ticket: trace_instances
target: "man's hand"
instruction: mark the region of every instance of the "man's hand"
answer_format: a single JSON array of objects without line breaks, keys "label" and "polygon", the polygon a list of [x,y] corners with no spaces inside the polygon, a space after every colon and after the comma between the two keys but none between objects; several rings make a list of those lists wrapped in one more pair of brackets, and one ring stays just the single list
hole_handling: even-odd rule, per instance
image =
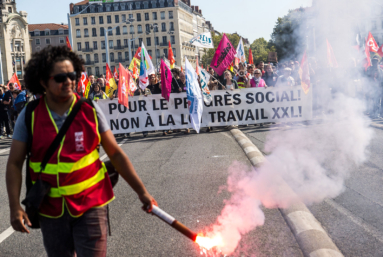
[{"label": "man's hand", "polygon": [[142,209],[147,212],[150,213],[152,211],[153,205],[159,206],[158,205],[158,204],[154,198],[148,193],[146,193],[142,195],[139,195],[139,198],[143,205]]},{"label": "man's hand", "polygon": [[31,222],[29,220],[28,216],[22,208],[20,205],[16,210],[11,210],[11,216],[10,214],[11,224],[12,226],[15,231],[18,231],[24,233],[30,233],[29,231],[24,224],[23,220],[24,221],[25,220],[28,225],[28,226],[32,226]]}]

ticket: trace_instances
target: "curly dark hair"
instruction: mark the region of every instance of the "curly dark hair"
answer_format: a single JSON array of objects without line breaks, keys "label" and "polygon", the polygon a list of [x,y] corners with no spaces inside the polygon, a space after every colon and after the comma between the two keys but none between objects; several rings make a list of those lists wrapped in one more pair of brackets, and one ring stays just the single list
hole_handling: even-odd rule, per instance
[{"label": "curly dark hair", "polygon": [[24,77],[25,84],[27,89],[34,94],[42,94],[46,91],[40,82],[41,80],[47,83],[50,75],[54,68],[54,63],[61,62],[67,60],[71,61],[74,68],[74,70],[77,74],[76,83],[78,82],[81,77],[81,73],[83,70],[83,66],[84,62],[77,54],[72,51],[66,46],[48,46],[42,50],[33,54],[31,59],[28,62],[25,68]]}]

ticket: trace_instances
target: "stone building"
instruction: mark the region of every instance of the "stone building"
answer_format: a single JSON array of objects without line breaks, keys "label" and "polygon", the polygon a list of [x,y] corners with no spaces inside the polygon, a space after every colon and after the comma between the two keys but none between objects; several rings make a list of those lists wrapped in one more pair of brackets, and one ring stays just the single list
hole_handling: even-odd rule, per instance
[{"label": "stone building", "polygon": [[44,48],[49,45],[54,46],[61,46],[66,45],[66,38],[68,35],[68,26],[63,24],[47,23],[49,24],[32,24],[28,25],[29,35],[30,33],[32,53],[38,52]]},{"label": "stone building", "polygon": [[25,63],[30,59],[31,51],[27,19],[27,12],[23,11],[17,12],[16,4],[16,0],[2,0],[0,6],[0,28],[1,62],[0,72],[1,76],[0,82],[5,83],[16,73],[21,83],[23,79],[23,71]]},{"label": "stone building", "polygon": [[[85,68],[88,73],[96,75],[105,74],[106,64],[106,44],[109,46],[109,62],[112,69],[121,63],[125,66],[130,65],[129,44],[131,45],[131,56],[133,56],[143,41],[150,56],[151,54],[153,64],[159,66],[161,58],[168,56],[168,41],[170,41],[176,61],[176,66],[184,65],[185,57],[195,64],[196,48],[186,43],[195,36],[193,21],[196,15],[190,5],[190,1],[184,0],[147,0],[121,1],[113,0],[103,3],[86,0],[70,5],[70,16],[71,32],[73,40],[73,49],[79,53],[85,61]],[[106,30],[115,28],[112,32],[108,32],[107,39],[107,43],[105,37]],[[132,19],[130,23],[122,21]],[[205,22],[199,21],[200,25]],[[198,16],[203,16],[200,12]]]}]

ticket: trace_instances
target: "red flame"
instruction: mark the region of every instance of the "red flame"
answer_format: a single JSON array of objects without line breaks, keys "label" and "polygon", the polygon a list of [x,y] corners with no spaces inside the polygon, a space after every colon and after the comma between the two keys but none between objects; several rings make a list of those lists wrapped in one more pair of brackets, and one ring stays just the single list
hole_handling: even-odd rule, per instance
[{"label": "red flame", "polygon": [[202,248],[209,250],[215,247],[219,247],[223,246],[223,241],[221,237],[221,236],[218,236],[218,235],[211,238],[209,237],[197,236],[196,240],[195,242]]}]

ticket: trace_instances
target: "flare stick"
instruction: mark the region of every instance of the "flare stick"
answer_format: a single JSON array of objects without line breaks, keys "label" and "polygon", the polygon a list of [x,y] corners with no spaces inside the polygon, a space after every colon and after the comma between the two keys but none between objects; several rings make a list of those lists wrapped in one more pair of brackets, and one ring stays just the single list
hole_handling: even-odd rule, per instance
[{"label": "flare stick", "polygon": [[192,231],[187,227],[170,215],[158,207],[157,206],[153,206],[152,213],[153,214],[165,222],[170,225],[175,229],[190,239],[195,242],[198,234]]}]

